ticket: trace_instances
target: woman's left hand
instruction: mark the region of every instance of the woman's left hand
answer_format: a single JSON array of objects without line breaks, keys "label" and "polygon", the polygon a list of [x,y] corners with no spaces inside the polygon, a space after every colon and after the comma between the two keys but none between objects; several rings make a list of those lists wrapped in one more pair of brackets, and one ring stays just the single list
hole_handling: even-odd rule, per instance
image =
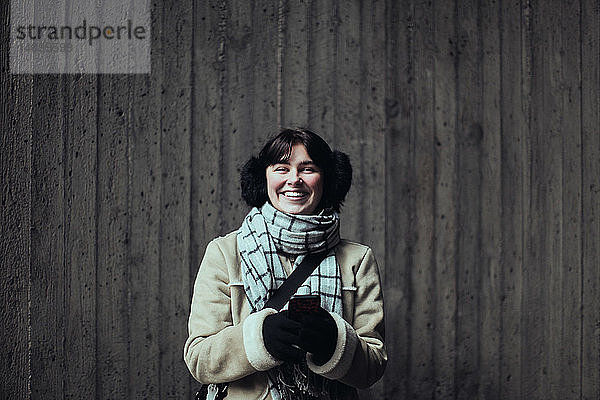
[{"label": "woman's left hand", "polygon": [[318,365],[323,365],[329,360],[335,351],[338,335],[336,322],[332,316],[323,308],[319,308],[318,312],[305,315],[302,317],[300,333],[300,347],[307,352],[312,354],[314,363]]}]

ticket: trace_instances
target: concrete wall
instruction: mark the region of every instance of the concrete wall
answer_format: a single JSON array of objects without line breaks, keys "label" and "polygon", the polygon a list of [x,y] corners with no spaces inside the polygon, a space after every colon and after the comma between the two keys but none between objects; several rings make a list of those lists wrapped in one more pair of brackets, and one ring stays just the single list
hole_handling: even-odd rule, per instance
[{"label": "concrete wall", "polygon": [[600,399],[600,10],[596,1],[455,1],[231,0],[212,1],[172,0],[152,4],[152,75],[10,75],[8,71],[9,2],[1,3],[0,84],[0,179],[2,212],[0,218],[0,360],[0,397],[15,399],[187,399],[198,386],[190,377],[182,360],[192,282],[209,239],[237,228],[248,209],[241,201],[238,176],[240,165],[280,126],[301,125],[320,133],[332,146],[350,154],[356,176],[342,215],[343,236],[371,245],[379,262],[385,291],[389,364],[383,380],[363,395],[365,399]]}]

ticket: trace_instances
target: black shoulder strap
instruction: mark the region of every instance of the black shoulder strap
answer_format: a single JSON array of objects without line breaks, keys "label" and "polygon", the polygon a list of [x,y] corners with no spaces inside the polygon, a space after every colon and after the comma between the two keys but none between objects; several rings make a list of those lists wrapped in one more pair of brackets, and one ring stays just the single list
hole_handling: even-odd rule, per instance
[{"label": "black shoulder strap", "polygon": [[307,254],[301,263],[294,270],[281,286],[271,297],[264,306],[264,308],[272,308],[279,311],[287,302],[296,291],[306,280],[326,256],[327,251],[313,254]]}]

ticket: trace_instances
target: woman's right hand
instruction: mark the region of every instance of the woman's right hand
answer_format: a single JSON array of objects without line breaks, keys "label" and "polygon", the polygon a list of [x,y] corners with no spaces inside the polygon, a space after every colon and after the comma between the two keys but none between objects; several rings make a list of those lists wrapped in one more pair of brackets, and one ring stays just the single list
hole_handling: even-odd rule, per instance
[{"label": "woman's right hand", "polygon": [[264,344],[268,352],[274,357],[282,361],[291,363],[300,362],[305,358],[305,352],[298,347],[300,343],[300,332],[301,324],[288,318],[287,310],[267,316],[264,320],[262,329]]}]

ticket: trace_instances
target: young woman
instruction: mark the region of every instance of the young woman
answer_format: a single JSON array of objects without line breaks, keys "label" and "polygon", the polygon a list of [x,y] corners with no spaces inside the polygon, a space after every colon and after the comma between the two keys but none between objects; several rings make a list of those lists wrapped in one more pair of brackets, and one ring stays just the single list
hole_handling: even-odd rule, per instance
[{"label": "young woman", "polygon": [[[356,388],[367,388],[382,377],[387,359],[384,343],[384,306],[377,264],[369,247],[340,238],[338,213],[351,184],[352,171],[347,155],[332,150],[321,137],[307,130],[286,129],[265,143],[258,158],[253,157],[245,164],[241,175],[242,197],[252,208],[238,230],[213,240],[208,245],[196,278],[188,326],[189,334],[184,350],[184,358],[191,373],[201,383],[228,383],[227,399],[358,399]],[[325,257],[296,293],[319,295],[321,306],[317,313],[308,314],[299,320],[289,318],[288,312],[263,307],[271,295],[303,260],[306,254],[323,252]]]}]

